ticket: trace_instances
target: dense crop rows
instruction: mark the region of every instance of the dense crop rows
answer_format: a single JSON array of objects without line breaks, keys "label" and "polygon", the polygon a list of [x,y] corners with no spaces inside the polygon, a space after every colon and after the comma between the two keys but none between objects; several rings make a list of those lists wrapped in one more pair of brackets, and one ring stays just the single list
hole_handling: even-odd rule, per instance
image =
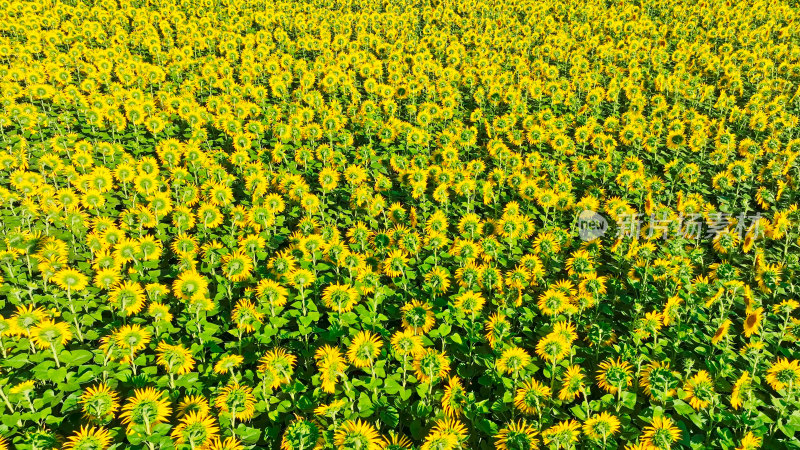
[{"label": "dense crop rows", "polygon": [[780,1],[611,1],[145,0],[0,0],[0,374],[0,449],[372,449],[695,448],[799,448],[800,384],[798,307],[800,156],[800,9]]}]

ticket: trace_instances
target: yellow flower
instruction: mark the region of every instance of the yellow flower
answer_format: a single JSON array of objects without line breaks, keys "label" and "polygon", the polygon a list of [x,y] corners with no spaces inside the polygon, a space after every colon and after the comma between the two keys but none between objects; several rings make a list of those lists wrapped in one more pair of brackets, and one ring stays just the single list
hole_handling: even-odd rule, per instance
[{"label": "yellow flower", "polygon": [[688,399],[691,406],[695,409],[704,409],[713,401],[714,393],[714,388],[713,383],[707,371],[701,370],[696,374],[685,382],[683,388],[685,392],[685,399]]}]

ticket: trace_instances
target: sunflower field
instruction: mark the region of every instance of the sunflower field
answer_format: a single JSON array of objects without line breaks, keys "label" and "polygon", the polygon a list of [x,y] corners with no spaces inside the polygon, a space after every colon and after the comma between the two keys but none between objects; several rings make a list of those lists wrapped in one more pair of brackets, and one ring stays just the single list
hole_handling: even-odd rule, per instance
[{"label": "sunflower field", "polygon": [[289,450],[769,449],[800,449],[800,210],[800,4],[779,0],[393,0],[0,0],[0,449]]}]

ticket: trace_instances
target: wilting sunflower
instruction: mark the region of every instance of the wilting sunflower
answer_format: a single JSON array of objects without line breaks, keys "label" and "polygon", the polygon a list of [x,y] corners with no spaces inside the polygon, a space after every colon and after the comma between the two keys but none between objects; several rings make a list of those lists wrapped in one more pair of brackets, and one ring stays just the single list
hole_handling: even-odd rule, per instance
[{"label": "wilting sunflower", "polygon": [[133,396],[129,399],[122,409],[123,413],[121,415],[122,423],[127,425],[127,432],[130,434],[135,426],[141,426],[145,428],[147,435],[150,435],[154,426],[166,421],[171,412],[168,401],[163,398],[163,393],[151,387],[135,390]]},{"label": "wilting sunflower", "polygon": [[82,425],[79,431],[70,437],[68,439],[63,448],[65,450],[106,450],[112,441],[111,435],[109,431],[103,428],[93,427]]},{"label": "wilting sunflower", "polygon": [[494,436],[496,440],[495,444],[495,448],[499,450],[534,450],[538,448],[538,440],[536,437],[538,433],[533,426],[523,420],[516,422],[512,422],[502,429]]},{"label": "wilting sunflower", "polygon": [[355,420],[349,420],[342,424],[334,433],[334,444],[336,448],[341,450],[350,449],[373,450],[379,450],[382,442],[380,435],[372,425],[359,419]]}]

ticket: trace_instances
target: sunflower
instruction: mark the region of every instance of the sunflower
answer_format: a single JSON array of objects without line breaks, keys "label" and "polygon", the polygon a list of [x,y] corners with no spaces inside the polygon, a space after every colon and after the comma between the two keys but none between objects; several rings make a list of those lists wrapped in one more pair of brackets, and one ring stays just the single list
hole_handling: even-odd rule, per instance
[{"label": "sunflower", "polygon": [[748,394],[752,388],[752,379],[748,371],[743,371],[742,375],[737,380],[734,384],[731,394],[730,400],[731,406],[735,411],[741,408],[744,402],[743,395]]},{"label": "sunflower", "polygon": [[337,284],[328,285],[323,291],[322,297],[323,301],[328,308],[338,313],[346,313],[352,311],[359,299],[358,291],[349,284],[345,283],[341,284]]},{"label": "sunflower", "polygon": [[287,427],[282,437],[281,444],[281,450],[300,450],[304,449],[315,450],[323,448],[324,440],[323,431],[316,421],[302,418],[297,416]]},{"label": "sunflower", "polygon": [[51,348],[58,367],[58,359],[56,346],[65,346],[68,341],[72,339],[72,333],[69,325],[63,322],[56,322],[50,319],[45,319],[32,328],[30,332],[30,337],[37,348],[42,349]]},{"label": "sunflower", "polygon": [[372,367],[378,355],[383,344],[379,336],[368,331],[361,331],[352,340],[347,352],[348,360],[355,366],[359,368]]},{"label": "sunflower", "polygon": [[236,439],[232,437],[226,438],[224,440],[215,437],[209,441],[206,450],[244,450],[244,448]]},{"label": "sunflower", "polygon": [[458,295],[454,304],[455,309],[462,312],[467,316],[479,314],[483,307],[485,301],[481,294],[471,291],[467,291],[459,295]]},{"label": "sunflower", "polygon": [[437,351],[433,349],[428,349],[418,354],[414,360],[413,365],[415,377],[422,383],[427,383],[432,384],[435,380],[444,378],[450,371],[450,362],[445,353]]},{"label": "sunflower", "polygon": [[412,330],[415,334],[420,333],[424,334],[429,332],[435,324],[435,317],[431,305],[427,302],[423,302],[418,300],[414,300],[406,304],[401,308],[402,326],[408,330]]},{"label": "sunflower", "polygon": [[619,390],[629,386],[632,378],[630,364],[624,361],[620,358],[613,360],[609,358],[600,364],[597,378],[598,386],[607,392],[613,394]]},{"label": "sunflower", "polygon": [[503,340],[505,336],[509,334],[511,325],[502,313],[497,312],[488,317],[484,326],[486,332],[485,336],[492,349],[496,348]]},{"label": "sunflower", "polygon": [[762,444],[762,438],[754,435],[752,431],[748,431],[743,437],[738,448],[737,446],[736,450],[756,450],[760,448]]},{"label": "sunflower", "polygon": [[109,303],[116,309],[126,316],[138,314],[142,309],[146,301],[146,297],[144,291],[139,283],[131,281],[124,281],[116,285],[110,290],[108,298]]},{"label": "sunflower", "polygon": [[536,354],[541,358],[549,363],[554,364],[561,360],[570,354],[572,350],[570,344],[570,340],[564,337],[563,333],[551,333],[540,339],[536,346]]},{"label": "sunflower", "polygon": [[467,392],[457,376],[451,376],[445,388],[441,400],[442,408],[448,418],[455,418],[459,416],[468,402]]},{"label": "sunflower", "polygon": [[104,450],[109,447],[112,441],[111,435],[109,431],[103,428],[91,427],[82,425],[79,431],[70,437],[68,439],[63,448],[65,450]]},{"label": "sunflower", "polygon": [[535,380],[530,380],[523,383],[516,391],[514,399],[515,406],[524,414],[531,415],[539,413],[543,410],[544,406],[552,394],[551,389]]},{"label": "sunflower", "polygon": [[182,300],[189,300],[201,296],[206,295],[208,286],[208,281],[201,275],[193,270],[182,272],[174,282],[172,287],[174,296]]},{"label": "sunflower", "polygon": [[665,361],[652,361],[642,369],[640,376],[640,386],[642,386],[645,393],[652,399],[658,398],[662,401],[675,395],[677,386],[679,381],[679,374],[671,370],[669,362]]},{"label": "sunflower", "polygon": [[651,421],[650,425],[643,428],[642,443],[660,449],[670,449],[680,438],[681,432],[671,419],[661,416],[655,416]]},{"label": "sunflower", "polygon": [[270,307],[274,315],[274,308],[279,308],[286,304],[289,293],[287,289],[279,283],[275,281],[267,279],[263,279],[256,285],[256,296],[260,304],[261,303],[266,302]]},{"label": "sunflower", "polygon": [[172,413],[168,402],[162,398],[164,394],[152,387],[141,389],[136,389],[133,395],[122,408],[123,413],[121,415],[122,423],[127,425],[127,432],[131,434],[135,426],[144,426],[147,435],[151,434],[154,426],[167,421],[168,416]]},{"label": "sunflower", "polygon": [[502,429],[494,436],[496,440],[495,444],[495,448],[499,450],[533,450],[538,449],[538,441],[536,437],[538,433],[533,426],[523,420],[516,422],[512,422]]},{"label": "sunflower", "polygon": [[729,319],[726,319],[718,328],[713,336],[711,341],[713,345],[717,344],[728,336],[729,328],[732,323]]},{"label": "sunflower", "polygon": [[222,267],[223,273],[227,279],[236,282],[246,280],[252,273],[253,265],[252,258],[244,252],[240,250],[237,250],[232,253],[227,255],[222,258]]},{"label": "sunflower", "polygon": [[338,399],[326,404],[322,404],[314,409],[314,414],[318,416],[330,417],[334,422],[336,416],[343,408],[347,406],[348,401],[344,399]]},{"label": "sunflower", "polygon": [[69,268],[65,268],[57,272],[52,278],[54,283],[64,290],[68,291],[68,293],[79,292],[85,289],[88,284],[88,277],[78,270]]},{"label": "sunflower", "polygon": [[511,374],[516,378],[524,368],[531,363],[532,359],[528,352],[518,347],[512,347],[503,351],[501,357],[496,362],[496,368],[500,374]]},{"label": "sunflower", "polygon": [[219,428],[214,418],[207,415],[207,413],[190,412],[181,418],[179,423],[172,431],[171,436],[177,445],[187,444],[192,448],[206,448],[206,445],[218,437]]},{"label": "sunflower", "polygon": [[251,333],[255,331],[257,327],[263,323],[263,318],[264,316],[249,299],[240,299],[233,310],[231,316],[232,320],[236,323],[237,329],[241,332]]},{"label": "sunflower", "polygon": [[403,330],[395,333],[391,339],[391,345],[396,354],[401,357],[411,356],[413,357],[422,352],[424,349],[422,337],[416,334],[411,330]]},{"label": "sunflower", "polygon": [[583,425],[583,433],[589,437],[596,440],[602,440],[605,448],[605,443],[607,439],[617,433],[620,429],[620,422],[617,417],[607,412],[603,412],[599,414],[588,418]]},{"label": "sunflower", "polygon": [[383,441],[381,445],[381,450],[407,450],[413,448],[412,442],[408,438],[393,431],[390,431],[388,437],[386,436],[383,437]]},{"label": "sunflower", "polygon": [[221,357],[214,366],[213,371],[218,374],[226,374],[232,371],[236,368],[240,366],[244,359],[241,355],[233,354],[229,354]]},{"label": "sunflower", "polygon": [[289,384],[294,373],[294,369],[297,359],[295,356],[281,348],[276,348],[266,353],[259,361],[258,371],[262,373],[269,371],[272,375],[272,382],[271,386],[274,390],[283,384]]},{"label": "sunflower", "polygon": [[561,381],[562,386],[558,396],[561,401],[572,401],[585,390],[585,376],[581,367],[577,365],[571,365],[563,375]]},{"label": "sunflower", "polygon": [[800,363],[796,360],[789,360],[786,358],[778,358],[767,371],[766,379],[769,385],[776,391],[785,390],[791,395],[800,382]]},{"label": "sunflower", "polygon": [[748,313],[743,325],[745,337],[749,337],[760,332],[761,325],[763,316],[763,308],[760,307]]},{"label": "sunflower", "polygon": [[156,362],[168,371],[169,374],[175,374],[182,375],[188,373],[194,368],[195,362],[192,353],[181,344],[173,345],[168,344],[163,340],[156,348],[157,357]]},{"label": "sunflower", "polygon": [[101,383],[96,386],[90,387],[85,390],[79,399],[82,409],[83,417],[89,421],[103,423],[107,422],[114,418],[115,414],[119,407],[118,396],[106,383]]},{"label": "sunflower", "polygon": [[560,422],[548,429],[542,432],[542,437],[545,444],[555,448],[562,448],[567,449],[573,447],[575,442],[579,440],[581,426],[580,423],[574,420],[565,420]]},{"label": "sunflower", "polygon": [[15,313],[9,320],[10,325],[9,334],[21,336],[30,336],[32,329],[38,324],[48,318],[48,314],[43,308],[32,305],[18,305],[16,308]]},{"label": "sunflower", "polygon": [[335,431],[333,442],[336,448],[343,450],[348,449],[371,450],[379,450],[382,442],[379,434],[373,426],[367,422],[359,420],[349,420],[344,423]]},{"label": "sunflower", "polygon": [[690,405],[695,409],[705,409],[713,400],[714,394],[713,383],[707,371],[701,370],[697,374],[685,381],[683,388],[685,392],[685,399],[689,400]]},{"label": "sunflower", "polygon": [[232,382],[227,385],[218,392],[214,404],[221,412],[229,414],[233,423],[237,419],[244,421],[250,420],[255,414],[255,398],[250,387],[241,385],[236,382]]},{"label": "sunflower", "polygon": [[183,398],[179,403],[176,412],[176,417],[180,418],[192,412],[202,415],[207,414],[210,410],[208,401],[205,397],[198,395],[191,395]]}]

